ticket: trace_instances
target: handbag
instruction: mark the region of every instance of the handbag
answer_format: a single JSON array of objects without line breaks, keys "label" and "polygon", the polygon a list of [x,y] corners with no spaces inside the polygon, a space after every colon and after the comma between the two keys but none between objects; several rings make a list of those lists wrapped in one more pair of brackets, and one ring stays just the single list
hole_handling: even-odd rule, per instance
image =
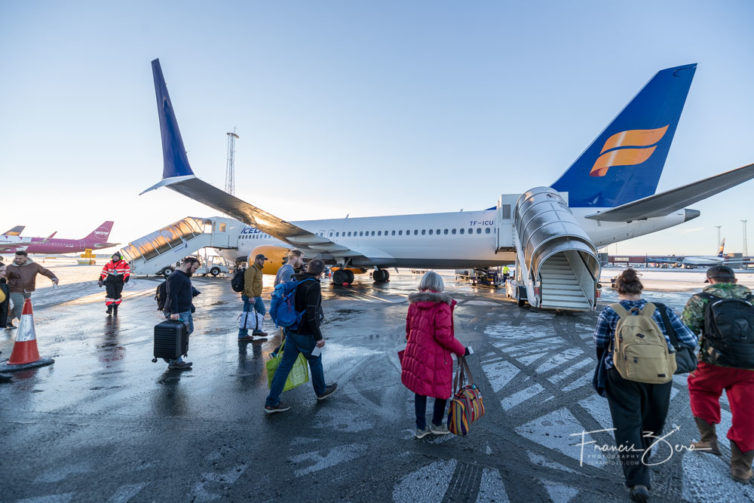
[{"label": "handbag", "polygon": [[[458,357],[458,366],[454,382],[454,388],[455,392],[450,404],[447,423],[449,431],[454,434],[460,436],[466,436],[470,429],[471,424],[480,418],[485,414],[485,409],[480,391],[473,383],[473,379],[465,357]],[[468,374],[468,384],[464,384],[466,379],[466,374]]]},{"label": "handbag", "polygon": [[674,374],[686,374],[696,370],[698,363],[697,356],[694,348],[681,345],[672,326],[666,311],[668,309],[664,304],[656,303],[654,304],[659,307],[663,322],[667,330],[672,345],[676,351],[675,355],[677,368]]},{"label": "handbag", "polygon": [[239,318],[239,328],[244,329],[256,331],[261,330],[262,324],[263,326],[264,315],[263,315],[252,310],[253,311],[244,311],[240,313]]},{"label": "handbag", "polygon": [[[289,373],[284,386],[283,391],[288,391],[297,387],[309,381],[308,363],[303,353],[299,353]],[[282,359],[284,351],[282,349],[276,353],[273,353],[271,359],[266,362],[266,366],[268,387],[271,387],[273,379]],[[285,348],[284,340],[280,347]]]}]

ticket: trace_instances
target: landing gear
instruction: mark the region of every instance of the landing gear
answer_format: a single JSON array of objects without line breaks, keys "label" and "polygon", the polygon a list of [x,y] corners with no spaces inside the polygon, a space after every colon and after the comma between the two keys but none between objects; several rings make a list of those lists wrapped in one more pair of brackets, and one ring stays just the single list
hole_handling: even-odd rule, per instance
[{"label": "landing gear", "polygon": [[389,271],[382,269],[376,269],[372,274],[373,279],[375,283],[381,283],[388,282],[389,280]]},{"label": "landing gear", "polygon": [[340,286],[344,284],[344,283],[349,285],[353,283],[354,279],[355,279],[353,271],[346,269],[339,269],[334,271],[333,272],[332,279],[333,283]]}]

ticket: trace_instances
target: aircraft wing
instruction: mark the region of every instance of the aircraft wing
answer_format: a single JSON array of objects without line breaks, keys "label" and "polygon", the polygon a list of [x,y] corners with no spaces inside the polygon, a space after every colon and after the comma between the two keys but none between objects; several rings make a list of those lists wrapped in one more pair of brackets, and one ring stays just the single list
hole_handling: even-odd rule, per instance
[{"label": "aircraft wing", "polygon": [[369,263],[369,259],[360,253],[281,219],[201,180],[195,176],[189,164],[173,108],[164,79],[159,60],[152,60],[153,74],[163,150],[163,179],[142,193],[164,186],[231,216],[301,250],[327,258],[357,259],[361,263]]},{"label": "aircraft wing", "polygon": [[167,178],[141,193],[164,186],[233,217],[299,249],[310,252],[310,254],[335,258],[345,258],[356,259],[360,262],[369,260],[363,254],[336,243],[324,237],[306,230],[269,213],[205,182],[192,175]]},{"label": "aircraft wing", "polygon": [[600,212],[585,216],[594,220],[616,222],[637,220],[663,216],[705,199],[711,196],[754,178],[754,163],[717,175],[668,191],[650,196]]}]

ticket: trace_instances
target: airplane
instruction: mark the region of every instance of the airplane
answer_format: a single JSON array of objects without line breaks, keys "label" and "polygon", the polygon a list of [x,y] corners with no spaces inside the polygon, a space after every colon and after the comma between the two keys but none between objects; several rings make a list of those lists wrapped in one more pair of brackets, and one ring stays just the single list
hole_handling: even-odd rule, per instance
[{"label": "airplane", "polygon": [[24,250],[28,253],[45,254],[58,254],[83,252],[87,249],[99,249],[113,247],[118,243],[107,243],[114,221],[105,221],[87,236],[81,239],[66,239],[54,238],[58,231],[45,238],[41,237],[0,236],[0,253],[13,253]]},{"label": "airplane", "polygon": [[25,228],[25,226],[22,226],[18,225],[20,226],[15,226],[7,231],[3,232],[0,236],[20,236],[22,232]]},{"label": "airplane", "polygon": [[[354,273],[373,269],[372,277],[375,282],[388,281],[390,267],[453,269],[475,267],[492,267],[513,263],[517,256],[515,217],[520,206],[506,204],[503,195],[496,206],[487,210],[288,222],[199,179],[190,166],[159,61],[154,59],[152,66],[163,151],[163,179],[140,194],[165,186],[245,223],[238,237],[237,258],[262,253],[273,260],[267,261],[264,273],[273,274],[282,264],[282,258],[291,247],[301,249],[307,257],[318,257],[333,265],[333,283],[347,285],[354,281]],[[594,251],[609,244],[669,228],[698,217],[701,212],[686,207],[754,177],[754,163],[661,193],[655,192],[696,68],[696,63],[661,70],[651,80],[550,188],[534,187],[523,196],[547,192],[546,197],[564,196],[574,224],[592,241]],[[561,231],[553,230],[553,237],[565,236]]]}]

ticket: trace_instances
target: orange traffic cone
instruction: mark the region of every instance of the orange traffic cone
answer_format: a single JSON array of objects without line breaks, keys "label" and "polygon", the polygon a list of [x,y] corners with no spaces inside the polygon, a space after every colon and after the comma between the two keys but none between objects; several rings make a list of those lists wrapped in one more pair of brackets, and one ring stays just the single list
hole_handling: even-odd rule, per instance
[{"label": "orange traffic cone", "polygon": [[9,360],[3,365],[0,365],[0,372],[19,370],[43,366],[54,363],[54,359],[46,359],[40,358],[37,346],[32,307],[31,300],[27,298],[24,303],[22,314],[11,356]]}]

